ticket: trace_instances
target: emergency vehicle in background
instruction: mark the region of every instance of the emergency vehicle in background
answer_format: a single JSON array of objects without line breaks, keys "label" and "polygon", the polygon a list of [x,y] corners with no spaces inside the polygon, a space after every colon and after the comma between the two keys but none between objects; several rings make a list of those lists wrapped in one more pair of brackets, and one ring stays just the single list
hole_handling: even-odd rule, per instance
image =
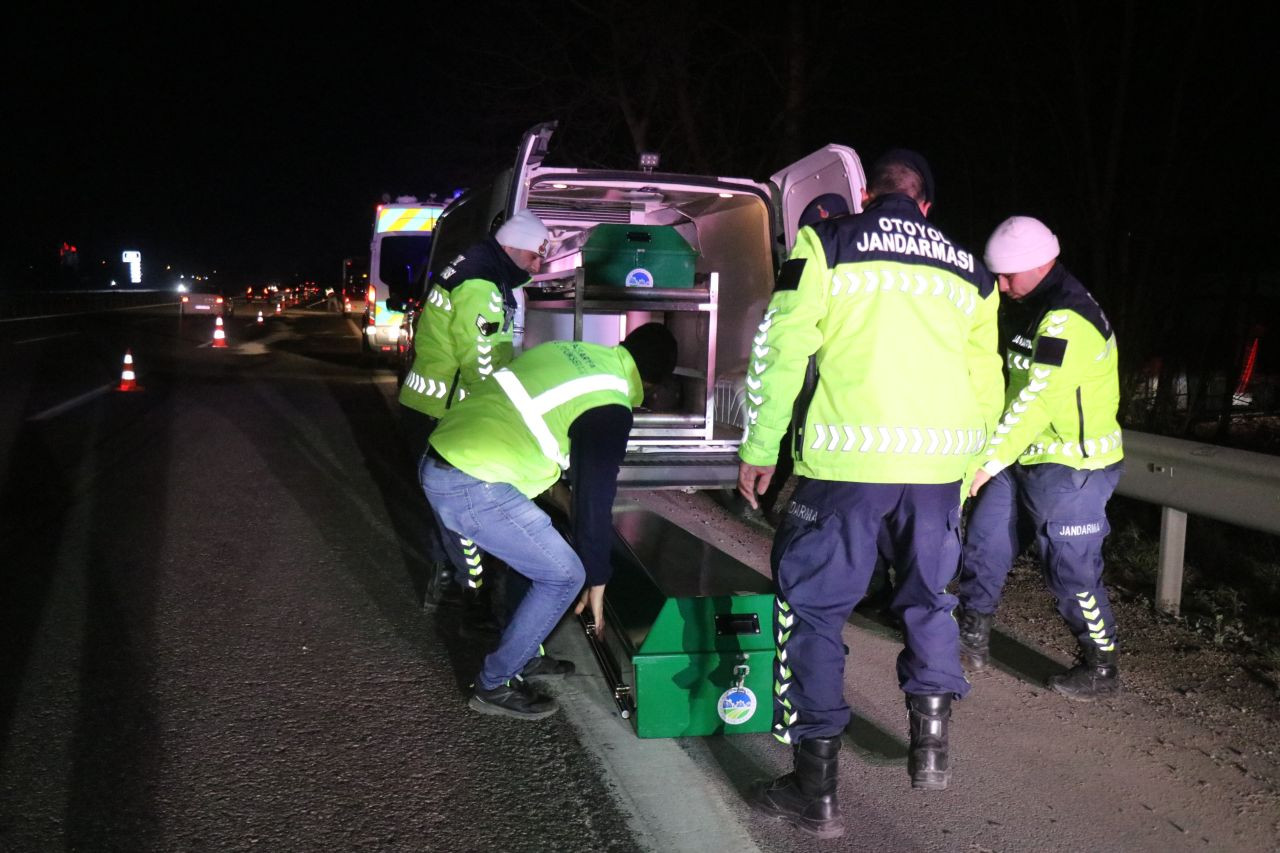
[{"label": "emergency vehicle in background", "polygon": [[369,260],[367,256],[343,258],[338,288],[334,295],[346,317],[363,316],[365,308],[365,300],[368,283]]},{"label": "emergency vehicle in background", "polygon": [[362,350],[367,353],[387,353],[392,360],[399,360],[408,345],[404,331],[406,303],[418,296],[423,284],[436,223],[446,204],[432,200],[421,204],[415,196],[399,196],[395,202],[378,205],[375,216],[362,327]]}]

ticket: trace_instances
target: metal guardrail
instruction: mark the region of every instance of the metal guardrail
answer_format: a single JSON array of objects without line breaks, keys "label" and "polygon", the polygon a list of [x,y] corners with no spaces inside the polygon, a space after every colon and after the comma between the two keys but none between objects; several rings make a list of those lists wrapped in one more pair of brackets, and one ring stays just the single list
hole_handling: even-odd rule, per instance
[{"label": "metal guardrail", "polygon": [[1127,430],[1124,434],[1125,471],[1116,493],[1161,506],[1160,550],[1156,597],[1157,609],[1177,616],[1181,603],[1187,519],[1189,513],[1273,534],[1280,534],[1280,457]]}]

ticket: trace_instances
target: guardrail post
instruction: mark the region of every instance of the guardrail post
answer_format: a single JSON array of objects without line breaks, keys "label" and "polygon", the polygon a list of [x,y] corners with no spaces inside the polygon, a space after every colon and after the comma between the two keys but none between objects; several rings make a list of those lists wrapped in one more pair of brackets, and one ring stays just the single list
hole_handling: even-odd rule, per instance
[{"label": "guardrail post", "polygon": [[1162,505],[1160,540],[1159,565],[1156,584],[1156,608],[1175,617],[1179,614],[1183,579],[1187,516],[1186,512]]}]

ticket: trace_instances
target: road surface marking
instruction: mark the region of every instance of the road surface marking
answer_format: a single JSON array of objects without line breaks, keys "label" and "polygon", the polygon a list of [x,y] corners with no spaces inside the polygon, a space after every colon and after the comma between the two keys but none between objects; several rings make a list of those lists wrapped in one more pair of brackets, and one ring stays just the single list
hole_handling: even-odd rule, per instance
[{"label": "road surface marking", "polygon": [[15,341],[13,345],[17,346],[62,338],[75,336],[80,334],[79,330],[72,331]]},{"label": "road surface marking", "polygon": [[115,387],[115,383],[109,383],[80,395],[27,418],[31,422],[46,421],[110,391]]}]

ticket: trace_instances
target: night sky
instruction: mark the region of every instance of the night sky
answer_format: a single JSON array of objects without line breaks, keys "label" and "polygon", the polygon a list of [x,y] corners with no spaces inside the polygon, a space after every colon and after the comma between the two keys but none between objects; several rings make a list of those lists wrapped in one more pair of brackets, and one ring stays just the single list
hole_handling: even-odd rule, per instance
[{"label": "night sky", "polygon": [[51,267],[63,240],[77,244],[86,262],[140,247],[149,268],[158,261],[240,282],[264,278],[335,278],[340,258],[366,250],[374,205],[383,194],[448,193],[509,162],[522,130],[542,119],[561,120],[550,162],[631,167],[638,144],[663,152],[663,169],[762,178],[828,141],[849,144],[868,162],[889,145],[915,146],[935,165],[939,197],[932,217],[960,241],[979,249],[991,227],[1013,212],[1041,216],[1063,237],[1065,259],[1106,293],[1133,276],[1192,266],[1252,273],[1269,267],[1276,145],[1262,128],[1275,111],[1274,31],[1227,4],[1174,13],[1153,4],[915,4],[584,3],[417,4],[392,11],[352,4],[333,15],[314,5],[291,16],[261,8],[190,6],[165,14],[61,6],[22,11],[4,28],[6,166],[3,284],[19,286]]}]

